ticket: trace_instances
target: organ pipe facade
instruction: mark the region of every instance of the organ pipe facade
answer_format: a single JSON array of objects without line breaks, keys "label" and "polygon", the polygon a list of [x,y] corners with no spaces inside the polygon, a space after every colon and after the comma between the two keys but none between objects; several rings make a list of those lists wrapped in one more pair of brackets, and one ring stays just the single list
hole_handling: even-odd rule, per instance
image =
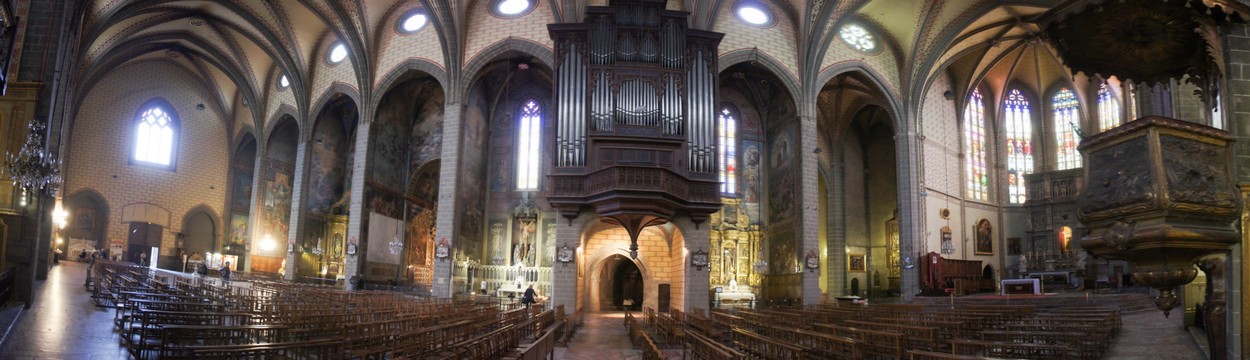
[{"label": "organ pipe facade", "polygon": [[557,77],[555,89],[557,126],[551,204],[571,219],[589,207],[606,221],[624,226],[635,239],[642,227],[664,223],[677,213],[688,215],[698,223],[719,209],[715,109],[717,98],[716,50],[722,34],[686,28],[688,13],[664,10],[664,0],[643,0],[601,7],[589,7],[584,23],[552,24],[548,27],[555,44]]}]

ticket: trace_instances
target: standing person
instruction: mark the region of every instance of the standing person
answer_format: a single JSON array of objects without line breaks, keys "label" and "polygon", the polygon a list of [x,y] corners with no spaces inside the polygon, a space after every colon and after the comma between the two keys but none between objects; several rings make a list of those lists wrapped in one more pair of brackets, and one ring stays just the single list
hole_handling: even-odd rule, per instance
[{"label": "standing person", "polygon": [[530,303],[531,304],[535,302],[535,291],[530,284],[527,289],[524,293],[521,299],[521,304],[528,308]]},{"label": "standing person", "polygon": [[230,267],[230,263],[226,261],[219,271],[224,282],[227,286],[229,284],[231,272]]},{"label": "standing person", "polygon": [[143,266],[147,266],[147,253],[140,253],[140,260],[139,265]]},{"label": "standing person", "polygon": [[205,278],[208,272],[208,269],[206,264],[202,262],[198,264],[196,271],[196,277],[201,280]]}]

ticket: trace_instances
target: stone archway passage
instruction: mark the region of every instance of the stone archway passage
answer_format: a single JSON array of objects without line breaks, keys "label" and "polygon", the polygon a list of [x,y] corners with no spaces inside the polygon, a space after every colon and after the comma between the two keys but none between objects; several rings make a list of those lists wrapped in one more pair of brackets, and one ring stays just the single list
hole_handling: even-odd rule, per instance
[{"label": "stone archway passage", "polygon": [[615,271],[612,272],[611,277],[612,295],[611,304],[618,309],[633,311],[640,311],[641,309],[644,297],[644,283],[641,271],[636,264],[621,257],[621,261],[615,266]]}]

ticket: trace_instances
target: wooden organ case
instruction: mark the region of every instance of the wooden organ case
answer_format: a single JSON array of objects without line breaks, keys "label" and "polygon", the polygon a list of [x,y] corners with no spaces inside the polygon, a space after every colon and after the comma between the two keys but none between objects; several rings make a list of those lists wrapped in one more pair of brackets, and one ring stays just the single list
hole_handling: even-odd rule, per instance
[{"label": "wooden organ case", "polygon": [[688,29],[687,13],[664,10],[665,0],[612,1],[608,7],[588,7],[584,23],[548,24],[555,46],[555,116],[557,127],[554,148],[554,172],[549,176],[552,186],[548,201],[571,221],[583,210],[593,210],[603,221],[623,226],[631,236],[631,256],[637,257],[637,235],[647,226],[663,224],[679,213],[688,215],[697,225],[720,208],[716,141],[717,47],[724,34]]}]

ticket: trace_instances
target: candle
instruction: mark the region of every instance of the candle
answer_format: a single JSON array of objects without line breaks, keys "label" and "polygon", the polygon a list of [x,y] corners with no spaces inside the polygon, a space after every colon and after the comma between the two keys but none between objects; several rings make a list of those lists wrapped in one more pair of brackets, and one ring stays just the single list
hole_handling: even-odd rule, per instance
[{"label": "candle", "polygon": [[950,296],[951,306],[952,310],[955,306],[954,293],[952,292]]}]

